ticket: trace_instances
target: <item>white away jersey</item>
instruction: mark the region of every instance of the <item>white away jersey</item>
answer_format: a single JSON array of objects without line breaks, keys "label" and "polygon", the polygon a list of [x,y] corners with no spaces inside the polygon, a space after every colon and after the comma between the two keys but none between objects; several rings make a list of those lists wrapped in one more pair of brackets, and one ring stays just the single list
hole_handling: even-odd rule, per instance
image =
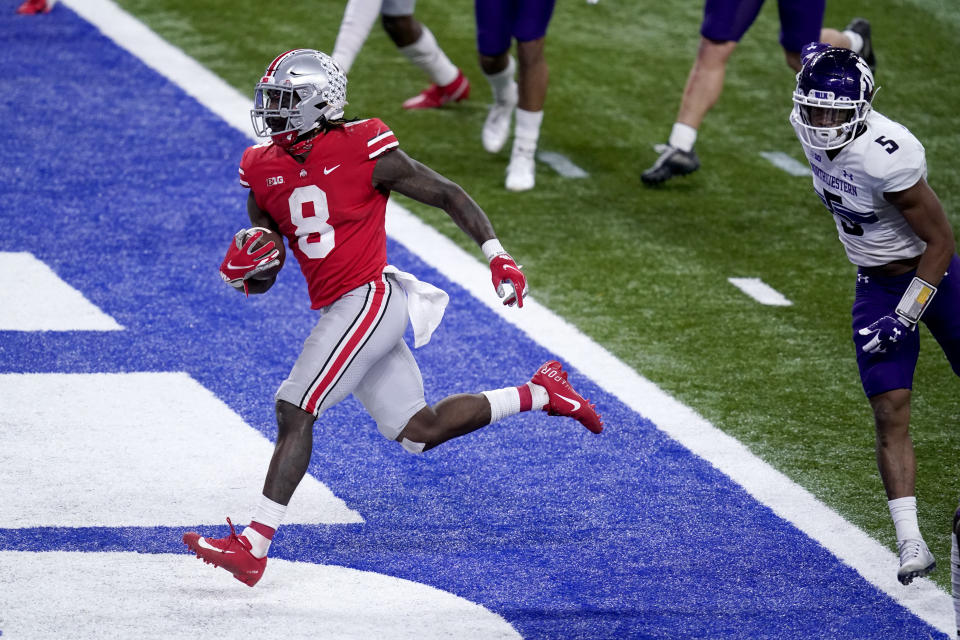
[{"label": "white away jersey", "polygon": [[926,246],[895,207],[883,198],[883,193],[903,191],[913,186],[926,175],[925,153],[922,144],[903,126],[872,110],[866,120],[866,131],[849,143],[831,160],[826,151],[809,147],[801,141],[813,174],[813,188],[827,208],[834,216],[840,239],[851,262],[859,266],[878,266],[897,260],[909,259],[921,254]]}]

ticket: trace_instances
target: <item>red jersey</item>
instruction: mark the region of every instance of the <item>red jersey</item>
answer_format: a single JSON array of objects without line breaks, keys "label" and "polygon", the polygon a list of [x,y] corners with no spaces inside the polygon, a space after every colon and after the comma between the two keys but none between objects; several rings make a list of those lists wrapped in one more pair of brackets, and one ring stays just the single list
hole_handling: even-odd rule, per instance
[{"label": "red jersey", "polygon": [[271,143],[250,147],[245,151],[240,164],[240,180],[242,185],[251,189],[257,205],[273,219],[296,257],[308,285],[312,308],[317,309],[330,304],[346,292],[379,277],[386,264],[385,212],[388,195],[372,186],[372,174],[377,158],[399,144],[391,129],[377,118],[348,123],[319,135],[304,163],[299,163],[285,151]]}]

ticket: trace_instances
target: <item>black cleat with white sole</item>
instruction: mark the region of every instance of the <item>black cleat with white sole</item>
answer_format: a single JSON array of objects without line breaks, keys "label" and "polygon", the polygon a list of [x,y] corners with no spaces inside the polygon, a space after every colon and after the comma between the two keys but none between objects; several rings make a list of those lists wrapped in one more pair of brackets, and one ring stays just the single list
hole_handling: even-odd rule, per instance
[{"label": "black cleat with white sole", "polygon": [[674,177],[687,175],[697,170],[701,164],[694,150],[688,152],[672,146],[667,145],[662,148],[661,154],[654,165],[641,174],[641,180],[646,185],[658,185]]}]

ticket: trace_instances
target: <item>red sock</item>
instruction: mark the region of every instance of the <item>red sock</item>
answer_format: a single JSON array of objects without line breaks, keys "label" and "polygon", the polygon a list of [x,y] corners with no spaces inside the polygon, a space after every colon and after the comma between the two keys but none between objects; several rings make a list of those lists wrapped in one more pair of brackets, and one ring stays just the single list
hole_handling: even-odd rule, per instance
[{"label": "red sock", "polygon": [[519,394],[520,402],[520,412],[532,410],[532,394],[530,388],[526,383],[517,387],[516,388]]},{"label": "red sock", "polygon": [[272,540],[277,529],[272,528],[261,523],[255,521],[251,521],[249,527],[269,540]]}]

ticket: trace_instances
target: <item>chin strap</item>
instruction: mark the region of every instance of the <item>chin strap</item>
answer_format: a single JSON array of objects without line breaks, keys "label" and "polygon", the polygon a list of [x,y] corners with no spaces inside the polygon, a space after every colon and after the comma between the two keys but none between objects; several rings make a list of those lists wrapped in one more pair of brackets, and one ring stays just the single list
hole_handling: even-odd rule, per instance
[{"label": "chin strap", "polygon": [[278,146],[294,156],[305,156],[312,150],[315,140],[323,131],[322,125],[318,124],[319,125],[307,133],[297,136],[296,132],[289,132],[285,134],[273,137],[273,142]]},{"label": "chin strap", "polygon": [[295,156],[306,156],[312,150],[317,133],[315,132],[311,137],[296,142],[286,149],[287,152]]}]

